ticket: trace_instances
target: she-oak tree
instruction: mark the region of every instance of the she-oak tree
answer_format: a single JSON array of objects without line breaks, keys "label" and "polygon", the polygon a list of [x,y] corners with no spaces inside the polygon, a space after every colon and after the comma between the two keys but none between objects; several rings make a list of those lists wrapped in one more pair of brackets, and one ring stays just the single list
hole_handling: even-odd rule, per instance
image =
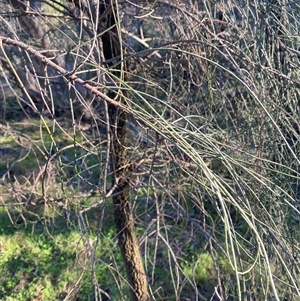
[{"label": "she-oak tree", "polygon": [[[92,237],[94,221],[87,216],[95,209],[109,212],[112,199],[117,240],[125,263],[128,281],[124,281],[122,270],[108,258],[105,264],[115,281],[116,290],[111,295],[119,300],[124,294],[123,283],[128,282],[134,300],[148,300],[150,295],[157,299],[226,300],[298,300],[299,296],[299,219],[299,80],[299,12],[298,3],[286,1],[163,1],[79,1],[23,1],[13,0],[0,3],[5,13],[1,14],[1,65],[3,89],[0,106],[5,108],[7,95],[17,103],[27,118],[48,116],[50,145],[42,139],[43,149],[38,143],[32,148],[26,144],[25,151],[40,151],[41,173],[19,176],[14,174],[18,158],[1,175],[8,191],[19,200],[17,204],[6,198],[3,205],[19,209],[21,217],[32,204],[33,197],[43,201],[45,209],[51,206],[70,223],[69,213],[75,213],[81,223],[84,235]],[[72,120],[73,137],[67,146],[56,143],[55,136],[58,127],[70,138],[61,121],[66,117]],[[69,189],[91,192],[99,201],[70,196]],[[90,252],[89,257],[93,269],[100,268],[103,261]],[[97,216],[97,240],[101,241],[103,214]],[[139,231],[145,266],[144,270],[133,223]],[[95,271],[92,286],[98,294],[100,290]],[[132,123],[136,125],[130,140],[126,141]],[[94,124],[85,131],[81,127],[85,121]],[[81,221],[91,221],[91,229]],[[115,259],[114,246],[109,254]],[[15,141],[22,143],[21,133]]]}]

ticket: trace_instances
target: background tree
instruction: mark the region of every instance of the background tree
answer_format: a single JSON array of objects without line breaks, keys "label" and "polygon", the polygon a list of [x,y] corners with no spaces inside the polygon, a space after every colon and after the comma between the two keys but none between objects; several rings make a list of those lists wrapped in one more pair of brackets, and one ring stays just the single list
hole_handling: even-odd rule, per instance
[{"label": "background tree", "polygon": [[[2,181],[1,200],[5,213],[16,227],[30,229],[35,236],[47,231],[57,247],[57,237],[68,235],[63,228],[80,235],[73,248],[74,279],[61,278],[53,271],[50,285],[61,288],[49,299],[95,300],[111,298],[128,300],[131,292],[134,300],[162,299],[179,300],[297,300],[300,294],[298,281],[299,267],[297,256],[299,250],[298,195],[299,163],[298,10],[297,3],[285,1],[223,1],[208,1],[105,2],[98,1],[2,2],[1,30],[2,106],[1,131],[4,136],[1,150],[5,162],[0,166]],[[21,291],[20,280],[13,284],[3,281],[3,298],[25,295],[31,300],[33,292]],[[35,276],[50,272],[37,260],[35,270],[27,272],[40,286],[47,287],[45,282],[36,280]],[[115,246],[116,240],[121,248],[127,277]],[[56,265],[64,277],[70,270],[66,266]],[[1,264],[4,272],[13,269],[6,264]],[[37,296],[47,299],[46,293],[36,292]],[[138,243],[142,254],[145,270],[140,259]],[[61,257],[66,256],[51,245]],[[22,127],[15,119],[23,120]],[[11,233],[6,229],[2,237]],[[47,240],[45,250],[51,248]]]}]

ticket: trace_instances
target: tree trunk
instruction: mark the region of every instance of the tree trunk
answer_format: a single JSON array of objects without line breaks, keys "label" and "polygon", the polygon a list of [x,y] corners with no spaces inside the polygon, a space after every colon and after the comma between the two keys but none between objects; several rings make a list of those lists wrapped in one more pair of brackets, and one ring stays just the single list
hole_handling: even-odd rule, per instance
[{"label": "tree trunk", "polygon": [[[113,176],[112,185],[116,187],[113,195],[114,211],[114,215],[117,232],[118,242],[125,265],[129,283],[131,288],[132,298],[135,301],[146,301],[150,300],[148,290],[147,279],[143,265],[138,243],[135,232],[130,200],[129,165],[128,163],[126,143],[126,113],[113,105],[109,104],[110,128],[111,143],[110,147],[111,151],[111,157],[110,159],[113,172]],[[105,59],[110,61],[114,58],[120,59],[121,49],[121,44],[118,37],[118,30],[116,26],[116,21],[113,9],[107,16],[107,27],[112,29],[102,35],[103,50]],[[114,72],[123,82],[125,79],[121,70],[126,71],[126,66],[123,68],[120,62],[118,66],[113,68],[119,70]],[[126,96],[123,91],[119,90],[117,98],[119,102],[123,102]],[[101,8],[101,13],[108,10],[111,6],[110,4]],[[116,93],[111,91],[109,97],[116,98]]]}]

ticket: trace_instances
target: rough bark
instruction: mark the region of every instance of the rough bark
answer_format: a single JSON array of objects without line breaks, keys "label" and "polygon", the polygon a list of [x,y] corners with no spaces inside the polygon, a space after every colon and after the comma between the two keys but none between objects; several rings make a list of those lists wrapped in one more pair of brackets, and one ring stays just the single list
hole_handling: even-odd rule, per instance
[{"label": "rough bark", "polygon": [[[135,233],[130,198],[130,185],[128,175],[130,171],[127,155],[126,140],[126,120],[127,116],[126,112],[109,103],[109,111],[111,131],[110,130],[111,140],[111,163],[113,171],[113,181],[112,185],[116,187],[113,198],[114,206],[114,215],[118,238],[118,242],[126,268],[129,283],[131,287],[132,299],[135,301],[146,301],[150,300],[148,289],[147,279],[143,265],[140,252],[137,238]],[[115,58],[120,59],[121,49],[121,44],[118,38],[115,16],[111,4],[102,7],[102,13],[105,11],[111,11],[107,15],[107,27],[112,29],[102,35],[102,39],[104,56],[107,61],[111,61]],[[127,80],[123,76],[122,68],[126,69],[126,65],[119,64],[117,67],[120,71],[113,72],[122,80]],[[118,101],[123,102],[126,96],[123,91],[118,91]],[[111,92],[109,96],[112,98],[116,97],[115,93]]]}]

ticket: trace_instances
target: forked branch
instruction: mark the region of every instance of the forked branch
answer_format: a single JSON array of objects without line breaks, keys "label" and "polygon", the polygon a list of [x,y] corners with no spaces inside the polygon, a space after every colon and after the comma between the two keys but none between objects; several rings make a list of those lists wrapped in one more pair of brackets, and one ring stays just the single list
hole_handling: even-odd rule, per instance
[{"label": "forked branch", "polygon": [[97,82],[92,81],[88,80],[84,80],[80,78],[76,75],[76,71],[69,71],[53,62],[52,60],[48,58],[32,47],[24,43],[17,40],[6,37],[0,36],[0,46],[3,52],[4,51],[3,44],[16,46],[31,54],[40,60],[44,64],[51,67],[55,70],[62,76],[67,79],[67,81],[76,83],[82,86],[89,91],[94,95],[99,98],[115,106],[128,113],[129,109],[124,106],[119,102],[108,96],[104,93],[99,90],[99,88],[105,88]]}]

